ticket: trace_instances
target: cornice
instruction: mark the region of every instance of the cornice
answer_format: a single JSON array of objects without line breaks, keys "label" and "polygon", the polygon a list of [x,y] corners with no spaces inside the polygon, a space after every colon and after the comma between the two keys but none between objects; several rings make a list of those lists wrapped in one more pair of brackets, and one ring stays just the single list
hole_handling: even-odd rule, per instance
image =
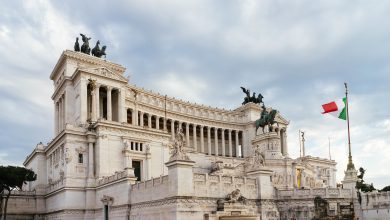
[{"label": "cornice", "polygon": [[68,58],[85,63],[87,63],[99,66],[103,66],[108,68],[120,74],[122,74],[125,72],[126,68],[120,65],[106,60],[101,58],[96,57],[79,52],[77,52],[69,50],[65,50],[61,55],[54,68],[53,69],[52,73],[50,75],[50,79],[54,80],[54,75],[66,60]]}]

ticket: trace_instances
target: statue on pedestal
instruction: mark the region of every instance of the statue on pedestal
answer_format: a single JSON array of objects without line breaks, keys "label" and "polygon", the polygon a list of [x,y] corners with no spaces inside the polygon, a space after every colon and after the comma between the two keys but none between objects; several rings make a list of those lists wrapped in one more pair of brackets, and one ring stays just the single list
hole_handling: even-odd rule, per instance
[{"label": "statue on pedestal", "polygon": [[277,110],[274,109],[270,111],[267,111],[265,106],[263,102],[262,110],[263,109],[260,116],[260,119],[256,120],[255,124],[256,126],[256,134],[259,127],[261,127],[264,134],[264,130],[265,126],[269,126],[268,127],[271,132],[272,128],[272,125],[276,123],[277,123],[275,120],[276,113],[277,115]]}]

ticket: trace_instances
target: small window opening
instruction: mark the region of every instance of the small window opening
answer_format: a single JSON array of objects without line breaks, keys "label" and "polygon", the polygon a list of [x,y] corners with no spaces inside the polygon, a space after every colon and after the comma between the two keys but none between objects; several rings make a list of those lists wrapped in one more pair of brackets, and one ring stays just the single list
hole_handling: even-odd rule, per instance
[{"label": "small window opening", "polygon": [[78,163],[83,163],[83,155],[84,154],[80,153],[78,155]]}]

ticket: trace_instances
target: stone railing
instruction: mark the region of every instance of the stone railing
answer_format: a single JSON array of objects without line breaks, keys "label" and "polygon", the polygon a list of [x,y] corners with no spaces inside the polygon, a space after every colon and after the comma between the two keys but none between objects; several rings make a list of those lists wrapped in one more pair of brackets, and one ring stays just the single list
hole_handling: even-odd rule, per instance
[{"label": "stone railing", "polygon": [[390,209],[390,192],[380,192],[374,191],[372,192],[366,192],[368,193],[361,192],[361,205],[362,209]]},{"label": "stone railing", "polygon": [[202,197],[212,197],[219,198],[224,197],[231,192],[236,189],[240,189],[242,195],[249,199],[257,199],[257,184],[255,179],[249,179],[251,178],[229,176],[213,175],[194,173],[194,188],[197,196]]},{"label": "stone railing", "polygon": [[32,196],[36,195],[36,191],[25,191],[13,190],[15,191],[11,191],[11,195],[14,196]]},{"label": "stone railing", "polygon": [[169,179],[168,175],[164,175],[166,176],[162,176],[145,181],[140,182],[136,182],[138,183],[132,185],[131,190],[131,202],[134,203],[161,199],[167,197],[167,196],[169,192]]},{"label": "stone railing", "polygon": [[306,198],[313,198],[317,196],[319,196],[323,198],[350,198],[352,197],[352,193],[350,189],[332,188],[314,188],[312,189],[304,189],[282,190],[277,190],[276,193],[278,199],[285,199],[289,198],[293,199]]},{"label": "stone railing", "polygon": [[110,176],[104,177],[101,178],[97,180],[97,186],[99,186],[116,181],[122,179],[126,177],[128,177],[128,175],[127,171],[121,171],[119,172],[115,172],[115,174]]}]

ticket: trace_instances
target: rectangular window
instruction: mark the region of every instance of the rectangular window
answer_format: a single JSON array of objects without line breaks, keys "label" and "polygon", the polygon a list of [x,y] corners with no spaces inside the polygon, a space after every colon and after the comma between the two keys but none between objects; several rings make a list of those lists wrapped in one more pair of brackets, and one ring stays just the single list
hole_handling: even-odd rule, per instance
[{"label": "rectangular window", "polygon": [[134,161],[133,159],[132,164],[132,166],[134,170],[135,177],[137,177],[137,181],[141,181],[141,161]]},{"label": "rectangular window", "polygon": [[81,163],[82,165],[83,161],[83,155],[84,154],[80,153],[78,155],[78,163]]}]

